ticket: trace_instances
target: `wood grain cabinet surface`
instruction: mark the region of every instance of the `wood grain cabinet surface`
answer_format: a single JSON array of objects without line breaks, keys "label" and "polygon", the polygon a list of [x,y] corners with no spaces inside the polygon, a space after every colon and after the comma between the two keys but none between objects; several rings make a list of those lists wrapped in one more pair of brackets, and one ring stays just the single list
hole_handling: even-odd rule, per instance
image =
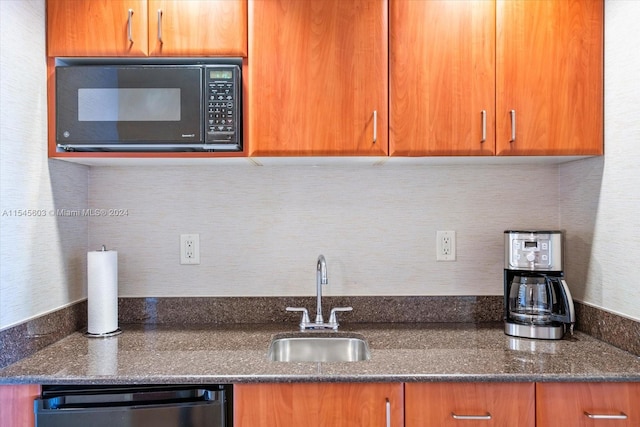
[{"label": "wood grain cabinet surface", "polygon": [[107,1],[85,0],[47,0],[47,51],[49,57],[116,56],[207,56],[212,55],[247,56],[247,0],[111,0]]},{"label": "wood grain cabinet surface", "polygon": [[493,155],[495,151],[495,3],[491,1],[458,1],[442,0],[420,1],[390,0],[390,107],[389,150],[391,155],[402,156],[447,155]]},{"label": "wood grain cabinet surface", "polygon": [[635,427],[640,426],[640,383],[536,383],[536,409],[537,427]]},{"label": "wood grain cabinet surface", "polygon": [[496,76],[496,150],[498,155],[599,155],[603,153],[604,128],[603,106],[604,80],[603,68],[604,6],[602,0],[574,0],[552,1],[541,0],[509,1],[497,1]]},{"label": "wood grain cabinet surface", "polygon": [[603,153],[603,0],[574,0],[552,1],[542,0],[416,1],[390,0],[390,155],[599,155]]},{"label": "wood grain cabinet surface", "polygon": [[386,426],[388,418],[392,427],[400,427],[404,426],[403,411],[403,385],[399,383],[303,383],[290,384],[281,383],[277,384],[239,384],[234,386],[234,427],[359,427]]},{"label": "wood grain cabinet surface", "polygon": [[493,427],[503,426],[516,427],[535,427],[535,383],[406,383],[405,388],[405,415],[406,427],[438,426]]},{"label": "wood grain cabinet surface", "polygon": [[289,0],[261,0],[250,2],[249,23],[249,118],[249,155],[265,156],[346,155],[388,155],[388,25],[386,0],[333,0],[311,1]]},{"label": "wood grain cabinet surface", "polygon": [[40,385],[26,384],[24,385],[0,385],[0,426],[14,426],[18,427],[35,426],[34,405],[34,401],[38,396],[40,392]]}]

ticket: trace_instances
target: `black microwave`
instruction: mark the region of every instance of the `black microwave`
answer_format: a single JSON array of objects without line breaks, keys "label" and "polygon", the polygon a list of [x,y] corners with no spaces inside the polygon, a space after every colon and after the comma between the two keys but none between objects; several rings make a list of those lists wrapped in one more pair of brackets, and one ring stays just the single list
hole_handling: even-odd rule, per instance
[{"label": "black microwave", "polygon": [[101,151],[124,152],[171,151],[242,151],[242,102],[241,59],[233,59],[212,63],[181,63],[177,64],[157,63],[101,63],[57,65],[55,70],[56,116],[56,140],[58,148],[65,151]]}]

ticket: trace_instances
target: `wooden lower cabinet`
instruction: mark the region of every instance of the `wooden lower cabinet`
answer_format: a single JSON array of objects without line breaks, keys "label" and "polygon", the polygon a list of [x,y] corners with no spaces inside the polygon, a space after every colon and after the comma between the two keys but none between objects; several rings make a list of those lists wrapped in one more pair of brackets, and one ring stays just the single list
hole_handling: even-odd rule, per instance
[{"label": "wooden lower cabinet", "polygon": [[234,427],[360,427],[383,426],[400,427],[404,426],[403,411],[403,384],[399,383],[279,383],[275,384],[240,384],[234,386]]},{"label": "wooden lower cabinet", "polygon": [[640,426],[640,383],[612,383],[536,383],[536,409],[537,427],[635,427]]},{"label": "wooden lower cabinet", "polygon": [[535,427],[535,383],[406,383],[405,388],[405,415],[406,427],[438,426],[455,426],[474,427],[478,426],[495,427],[501,426],[516,427]]},{"label": "wooden lower cabinet", "polygon": [[40,385],[27,384],[25,385],[0,385],[0,426],[10,426],[23,427],[35,425],[34,409],[34,401],[38,396],[40,392]]}]

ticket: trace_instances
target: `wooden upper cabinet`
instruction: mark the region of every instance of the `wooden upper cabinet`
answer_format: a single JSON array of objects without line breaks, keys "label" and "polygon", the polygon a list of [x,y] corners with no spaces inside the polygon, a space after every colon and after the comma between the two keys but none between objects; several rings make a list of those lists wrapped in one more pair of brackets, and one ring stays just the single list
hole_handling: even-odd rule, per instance
[{"label": "wooden upper cabinet", "polygon": [[147,20],[147,0],[114,0],[106,1],[84,0],[47,0],[47,53],[49,57],[92,56],[144,56],[148,53]]},{"label": "wooden upper cabinet", "polygon": [[[601,155],[603,150],[603,0],[566,0],[558,1],[536,0],[519,1],[499,0],[497,4],[496,110],[497,136],[497,155]],[[512,121],[512,109],[515,115],[515,125]]]},{"label": "wooden upper cabinet", "polygon": [[390,0],[390,107],[389,150],[391,155],[412,156],[437,155],[493,155],[495,151],[495,4],[492,0],[460,1],[442,0],[420,1]]},{"label": "wooden upper cabinet", "polygon": [[563,427],[567,426],[578,427],[615,427],[631,427],[640,425],[640,383],[537,383],[536,388],[536,411],[537,427]]},{"label": "wooden upper cabinet", "polygon": [[259,0],[250,2],[249,21],[249,54],[250,60],[248,84],[249,155],[284,155],[386,155],[388,151],[388,60],[387,0]]},{"label": "wooden upper cabinet", "polygon": [[361,427],[384,426],[388,416],[393,427],[400,427],[404,425],[404,416],[403,385],[399,383],[294,383],[262,384],[238,384],[234,386],[234,427]]},{"label": "wooden upper cabinet", "polygon": [[208,55],[247,56],[247,0],[149,0],[149,55],[154,56],[189,56]]},{"label": "wooden upper cabinet", "polygon": [[48,56],[178,56],[247,56],[247,0],[47,0],[47,13]]},{"label": "wooden upper cabinet", "polygon": [[437,426],[444,427],[451,426],[493,426],[532,427],[536,426],[535,413],[535,385],[531,383],[406,383],[405,388],[405,427]]}]

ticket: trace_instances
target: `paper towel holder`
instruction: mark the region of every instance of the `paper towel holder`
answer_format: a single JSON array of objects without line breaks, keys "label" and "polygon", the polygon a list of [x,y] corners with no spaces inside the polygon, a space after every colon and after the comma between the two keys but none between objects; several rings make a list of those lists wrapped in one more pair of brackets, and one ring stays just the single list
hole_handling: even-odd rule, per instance
[{"label": "paper towel holder", "polygon": [[114,331],[107,333],[103,333],[97,334],[88,332],[88,331],[84,332],[84,336],[90,338],[107,338],[112,337],[118,335],[122,333],[122,330],[119,328]]},{"label": "paper towel holder", "polygon": [[[91,338],[107,338],[112,337],[118,335],[122,333],[122,331],[119,327],[115,330],[110,332],[104,333],[92,333],[88,331],[85,331],[83,335],[86,337]],[[103,244],[100,249],[101,250],[98,251],[103,252],[107,251],[106,245]]]}]

